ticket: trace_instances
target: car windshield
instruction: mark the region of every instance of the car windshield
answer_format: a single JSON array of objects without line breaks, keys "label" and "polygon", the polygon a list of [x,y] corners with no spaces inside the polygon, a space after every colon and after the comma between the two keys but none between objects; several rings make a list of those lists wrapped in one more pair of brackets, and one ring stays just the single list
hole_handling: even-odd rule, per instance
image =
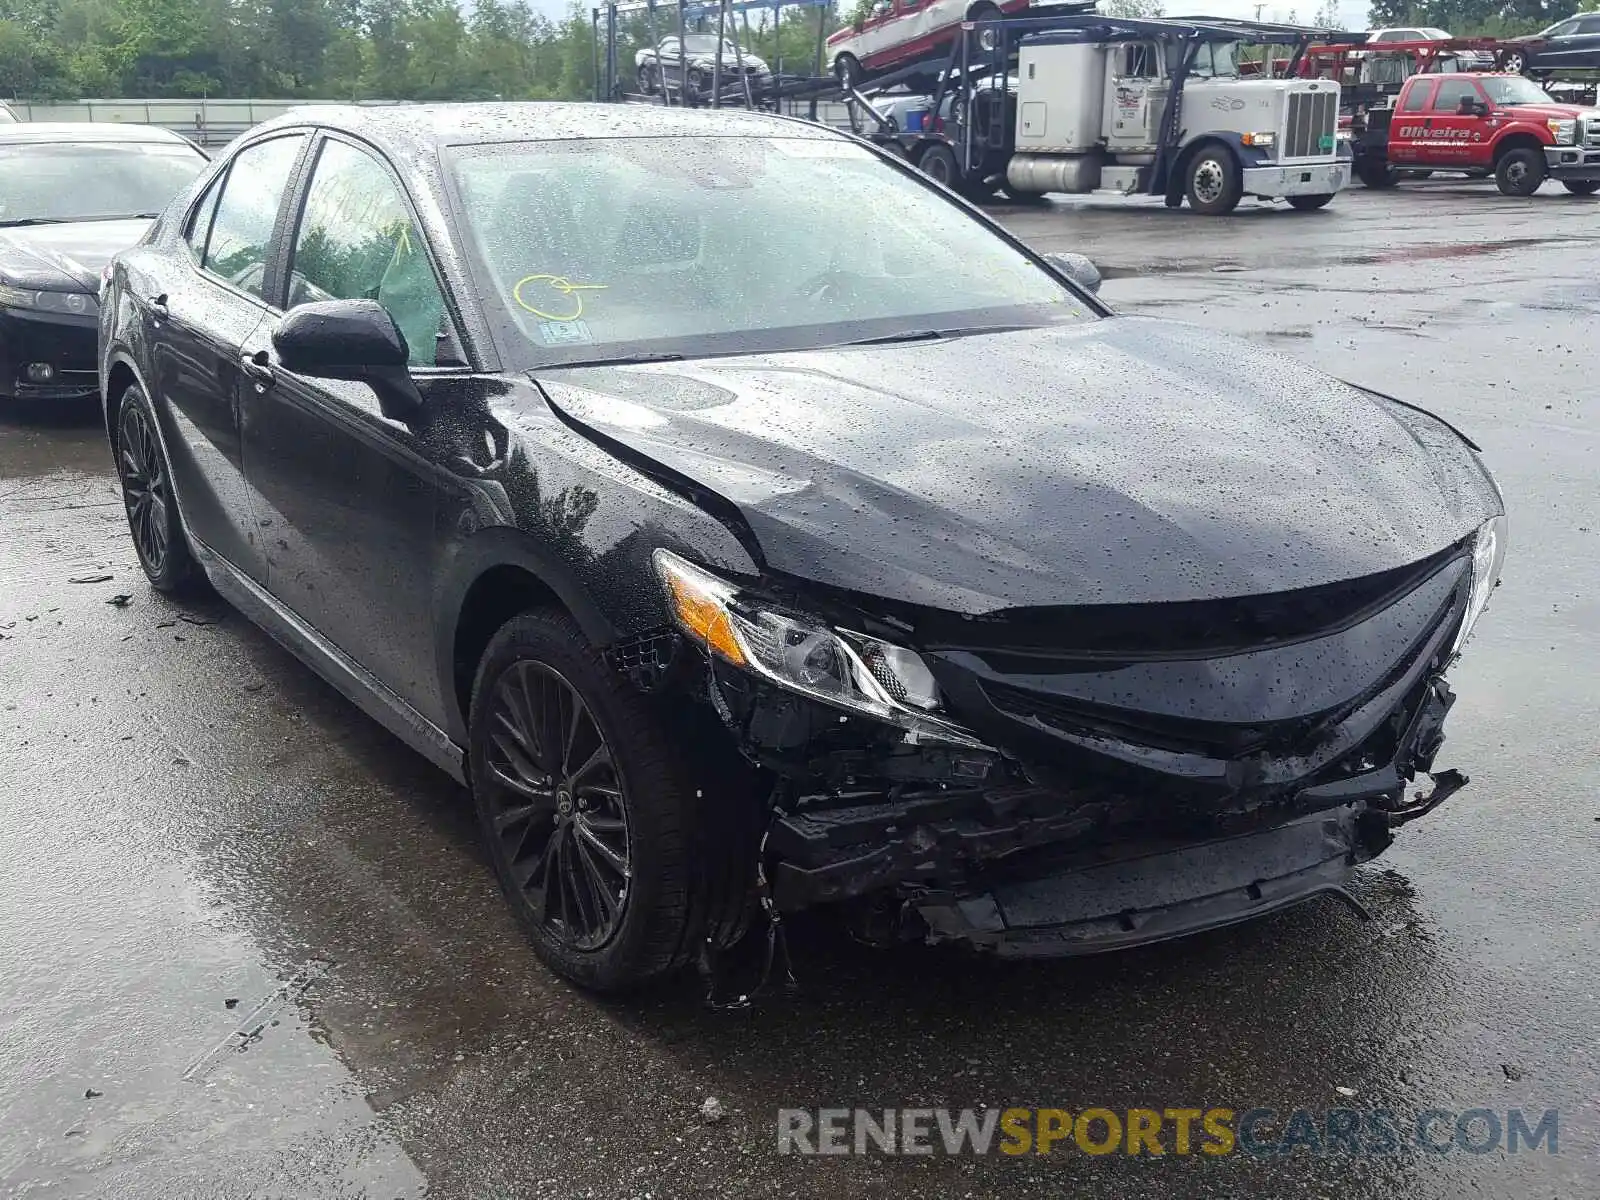
[{"label": "car windshield", "polygon": [[504,357],[525,367],[660,353],[690,355],[804,348],[838,342],[1091,318],[1094,310],[1059,280],[927,184],[895,168],[866,147],[840,138],[720,137],[600,138],[455,148],[453,164],[461,215],[482,296],[498,312]]},{"label": "car windshield", "polygon": [[[715,35],[701,34],[689,34],[684,39],[684,46],[689,53],[709,55],[713,56],[717,53],[718,40]],[[724,40],[722,44],[724,57],[733,58],[736,53],[731,43]]]},{"label": "car windshield", "polygon": [[1504,105],[1529,104],[1548,104],[1555,102],[1542,88],[1523,77],[1494,75],[1482,77],[1480,83],[1493,103]]},{"label": "car windshield", "polygon": [[205,157],[191,147],[177,142],[118,142],[0,143],[0,225],[25,221],[76,221],[158,214],[206,165]]}]

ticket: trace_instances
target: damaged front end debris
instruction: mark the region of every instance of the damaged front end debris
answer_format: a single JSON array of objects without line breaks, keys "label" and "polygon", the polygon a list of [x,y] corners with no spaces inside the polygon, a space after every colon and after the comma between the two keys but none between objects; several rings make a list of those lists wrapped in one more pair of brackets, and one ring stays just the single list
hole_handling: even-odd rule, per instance
[{"label": "damaged front end debris", "polygon": [[[782,915],[821,904],[842,904],[864,939],[957,942],[1008,957],[1062,956],[1107,951],[1235,923],[1322,895],[1361,909],[1345,887],[1353,868],[1385,851],[1397,828],[1435,809],[1467,782],[1458,771],[1432,772],[1454,696],[1445,680],[1475,600],[1473,556],[1458,547],[1408,569],[1298,596],[1174,607],[1145,635],[1124,610],[1076,620],[1030,612],[957,622],[946,614],[862,616],[864,635],[741,589],[661,551],[657,560],[680,632],[647,682],[662,687],[673,673],[713,708],[741,753],[771,785],[752,892],[766,913],[768,946],[762,986],[779,970],[792,981],[782,943]],[[1431,791],[1407,799],[1408,786],[1430,779]],[[898,629],[916,651],[878,635]]]}]

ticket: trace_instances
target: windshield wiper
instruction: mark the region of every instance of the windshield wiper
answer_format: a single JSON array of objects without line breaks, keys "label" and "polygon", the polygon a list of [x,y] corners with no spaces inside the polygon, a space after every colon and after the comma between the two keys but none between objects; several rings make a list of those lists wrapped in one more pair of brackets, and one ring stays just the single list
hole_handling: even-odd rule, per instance
[{"label": "windshield wiper", "polygon": [[28,218],[0,219],[0,227],[10,228],[61,223],[67,223],[67,218],[35,217],[26,217]]},{"label": "windshield wiper", "polygon": [[837,344],[843,346],[862,346],[936,340],[973,335],[1013,331],[1036,327],[1030,325],[1012,324],[938,329],[928,328],[911,330],[848,341]]},{"label": "windshield wiper", "polygon": [[632,365],[683,360],[683,353],[648,353],[556,362],[534,368],[535,372],[550,370],[561,370],[573,368],[590,367]]}]

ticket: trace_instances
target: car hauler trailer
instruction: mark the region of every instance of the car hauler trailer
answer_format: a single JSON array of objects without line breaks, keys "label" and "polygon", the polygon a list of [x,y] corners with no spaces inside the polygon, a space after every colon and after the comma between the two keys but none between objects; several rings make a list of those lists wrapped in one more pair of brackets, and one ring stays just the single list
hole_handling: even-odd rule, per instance
[{"label": "car hauler trailer", "polygon": [[[594,98],[598,100],[708,107],[742,107],[790,112],[797,100],[809,102],[809,119],[819,120],[818,102],[839,92],[838,84],[820,71],[834,0],[618,0],[591,10],[595,39]],[[771,64],[755,56],[750,12],[770,14],[775,28],[783,9],[814,9],[816,21],[815,49],[797,71],[779,55]],[[709,49],[693,45],[696,38],[710,43]],[[629,50],[633,42],[644,43],[636,50]]]},{"label": "car hauler trailer", "polygon": [[[1291,45],[1295,63],[1310,43],[1348,36],[1335,31],[1213,18],[1123,19],[1091,14],[1042,15],[1034,8],[1018,15],[963,23],[962,34],[948,54],[925,119],[916,130],[867,130],[874,141],[894,144],[909,160],[954,189],[979,198],[1003,187],[1014,198],[1051,192],[1147,194],[1209,214],[1227,213],[1246,195],[1286,199],[1298,209],[1324,206],[1350,179],[1350,160],[1338,137],[1339,89],[1337,82],[1299,78],[1292,69],[1282,78],[1243,78],[1237,67],[1237,48],[1243,45]],[[851,88],[852,99],[870,110],[871,93]],[[874,81],[878,90],[893,84],[909,67]]]}]

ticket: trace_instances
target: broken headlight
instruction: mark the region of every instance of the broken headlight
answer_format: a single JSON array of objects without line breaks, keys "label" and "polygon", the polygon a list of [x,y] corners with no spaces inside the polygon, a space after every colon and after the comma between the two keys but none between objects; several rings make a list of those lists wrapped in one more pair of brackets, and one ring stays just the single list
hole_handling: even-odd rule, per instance
[{"label": "broken headlight", "polygon": [[866,635],[830,627],[821,619],[780,609],[742,594],[736,586],[668,551],[656,549],[653,560],[677,625],[716,659],[757,674],[775,685],[833,706],[900,727],[915,740],[930,739],[974,746],[982,745],[972,734],[942,716],[939,690],[926,664],[914,651]]},{"label": "broken headlight", "polygon": [[1466,613],[1452,648],[1452,654],[1460,652],[1477,620],[1486,607],[1491,593],[1499,579],[1505,555],[1507,528],[1507,517],[1503,514],[1483,524],[1476,533],[1473,546],[1472,575],[1472,586]]}]

